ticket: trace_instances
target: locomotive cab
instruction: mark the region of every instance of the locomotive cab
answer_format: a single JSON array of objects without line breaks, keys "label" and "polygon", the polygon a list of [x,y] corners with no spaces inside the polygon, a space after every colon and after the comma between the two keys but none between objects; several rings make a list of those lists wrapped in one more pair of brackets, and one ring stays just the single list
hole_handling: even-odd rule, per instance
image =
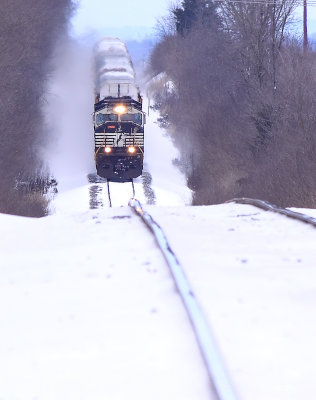
[{"label": "locomotive cab", "polygon": [[108,98],[95,104],[94,124],[95,138],[95,157],[97,172],[99,176],[115,181],[126,181],[137,177],[142,174],[144,149],[144,125],[146,121],[141,103],[130,98],[108,99]]}]

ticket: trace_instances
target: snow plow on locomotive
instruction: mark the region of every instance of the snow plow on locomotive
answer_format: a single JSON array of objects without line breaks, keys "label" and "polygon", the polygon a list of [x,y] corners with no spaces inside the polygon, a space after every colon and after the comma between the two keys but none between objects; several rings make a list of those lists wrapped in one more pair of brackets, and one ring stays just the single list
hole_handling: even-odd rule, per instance
[{"label": "snow plow on locomotive", "polygon": [[125,182],[142,175],[144,152],[144,134],[145,114],[142,110],[142,99],[135,83],[135,73],[125,44],[116,38],[104,38],[97,44],[95,57],[96,63],[96,98],[94,108],[94,125],[95,159],[97,174],[102,177],[114,181]]}]

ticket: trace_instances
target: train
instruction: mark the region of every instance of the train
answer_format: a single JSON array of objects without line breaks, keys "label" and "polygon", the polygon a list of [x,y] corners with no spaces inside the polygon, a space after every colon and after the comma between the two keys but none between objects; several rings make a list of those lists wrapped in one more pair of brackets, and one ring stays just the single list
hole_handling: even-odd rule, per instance
[{"label": "train", "polygon": [[99,41],[95,47],[94,57],[95,61],[95,99],[93,119],[94,127],[94,155],[97,175],[110,181],[123,182],[129,181],[142,175],[144,159],[144,126],[146,122],[146,115],[143,109],[143,101],[138,87],[135,82],[135,71],[126,45],[118,38],[106,37]]}]

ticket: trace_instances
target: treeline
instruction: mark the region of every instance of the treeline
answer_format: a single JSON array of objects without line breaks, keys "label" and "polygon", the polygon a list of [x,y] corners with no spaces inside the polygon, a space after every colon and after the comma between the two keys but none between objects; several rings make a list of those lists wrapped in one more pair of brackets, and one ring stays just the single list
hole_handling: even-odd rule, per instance
[{"label": "treeline", "polygon": [[161,38],[151,55],[150,68],[152,76],[156,76],[155,99],[164,122],[181,154],[181,164],[186,174],[189,187],[194,191],[194,204],[212,204],[243,196],[264,199],[283,206],[316,207],[316,54],[309,48],[303,49],[301,41],[289,34],[296,0],[284,0],[265,4],[258,2],[214,2],[206,0],[184,0],[180,6],[174,8],[160,26]]},{"label": "treeline", "polygon": [[[51,57],[56,41],[61,35],[66,33],[67,22],[72,11],[71,0],[2,0],[0,6],[0,104],[0,212],[20,215],[35,216],[45,215],[47,203],[42,194],[49,183],[48,179],[44,172],[45,166],[41,158],[41,150],[47,140],[44,118],[42,114],[45,86],[51,70]],[[32,188],[26,191],[25,187]]]}]

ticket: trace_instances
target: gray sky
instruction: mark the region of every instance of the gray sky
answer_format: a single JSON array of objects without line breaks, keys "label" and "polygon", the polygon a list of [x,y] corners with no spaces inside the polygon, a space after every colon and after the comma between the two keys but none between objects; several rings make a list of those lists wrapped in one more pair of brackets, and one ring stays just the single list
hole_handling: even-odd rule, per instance
[{"label": "gray sky", "polygon": [[99,32],[103,34],[115,34],[121,29],[126,30],[126,27],[134,28],[136,32],[150,32],[156,23],[156,19],[167,13],[170,4],[177,2],[170,0],[79,0],[80,6],[73,20],[73,28],[74,34],[79,35],[95,32]]},{"label": "gray sky", "polygon": [[[151,34],[158,18],[163,15],[167,14],[170,4],[178,3],[182,0],[79,0],[80,6],[73,20],[73,32],[75,36],[79,36],[89,34],[93,34],[97,37],[106,35],[113,36],[119,36],[124,40],[129,39],[140,39]],[[309,24],[308,22],[309,33],[316,33],[316,6],[309,6],[308,10]],[[296,13],[299,20],[303,19],[301,7]],[[301,24],[298,25],[299,32],[301,29]]]}]

